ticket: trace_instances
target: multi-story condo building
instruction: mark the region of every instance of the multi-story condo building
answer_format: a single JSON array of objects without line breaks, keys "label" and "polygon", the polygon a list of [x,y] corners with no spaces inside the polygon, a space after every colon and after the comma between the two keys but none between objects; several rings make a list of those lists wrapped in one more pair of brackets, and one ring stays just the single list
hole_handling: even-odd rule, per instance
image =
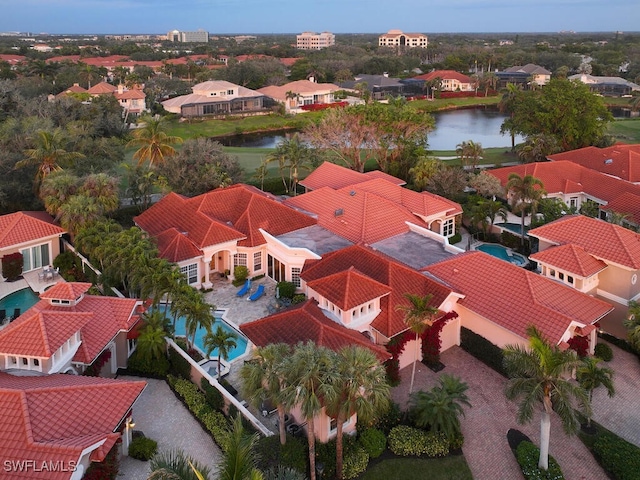
[{"label": "multi-story condo building", "polygon": [[301,34],[297,35],[297,49],[312,50],[317,50],[335,45],[335,35],[329,32],[316,33],[314,32],[304,32]]},{"label": "multi-story condo building", "polygon": [[208,43],[209,37],[209,32],[202,30],[188,32],[176,30],[173,30],[167,33],[167,40],[174,42],[187,43]]},{"label": "multi-story condo building", "polygon": [[400,30],[391,30],[385,34],[384,34],[379,37],[379,46],[395,47],[420,48],[427,48],[428,40],[426,35],[418,33],[404,33]]}]

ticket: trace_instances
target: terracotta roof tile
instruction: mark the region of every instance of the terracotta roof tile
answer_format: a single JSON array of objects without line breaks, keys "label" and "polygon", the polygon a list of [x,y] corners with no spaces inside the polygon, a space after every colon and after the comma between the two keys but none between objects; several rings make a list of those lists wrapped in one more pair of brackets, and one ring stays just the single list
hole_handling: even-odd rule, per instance
[{"label": "terracotta roof tile", "polygon": [[628,219],[632,222],[640,225],[640,191],[638,194],[627,192],[625,192],[608,202],[605,206],[600,206],[601,210],[605,211],[618,213],[628,215]]},{"label": "terracotta roof tile", "polygon": [[640,234],[614,224],[581,215],[570,215],[529,231],[528,235],[556,244],[573,244],[580,247],[589,254],[608,263],[614,263],[632,269],[640,269]]},{"label": "terracotta roof tile", "polygon": [[379,170],[374,170],[363,173],[365,175],[374,179],[381,179],[386,180],[394,184],[399,186],[406,185],[406,181]]},{"label": "terracotta roof tile", "polygon": [[319,294],[324,297],[343,310],[348,310],[379,297],[389,294],[391,290],[388,286],[376,281],[357,271],[354,267],[350,267],[347,271],[343,271],[307,282],[307,285]]},{"label": "terracotta roof tile", "polygon": [[[120,435],[115,432],[145,387],[145,382],[129,382],[100,378],[57,374],[39,377],[19,377],[0,372],[0,409],[3,413],[2,417],[3,427],[0,431],[0,450],[5,461],[17,461],[32,460],[38,463],[59,461],[67,465],[78,460],[84,450],[103,440],[112,445]],[[38,471],[33,469],[23,474],[10,475],[11,478],[24,479],[69,480],[70,471]],[[93,459],[105,458],[101,451]]]},{"label": "terracotta roof tile", "polygon": [[627,181],[636,183],[640,181],[640,144],[630,145],[619,144],[605,148],[600,148],[592,146],[566,152],[555,154],[548,157],[550,160],[557,161],[563,160],[575,163],[587,168],[620,178]]},{"label": "terracotta roof tile", "polygon": [[385,348],[374,344],[362,334],[354,330],[349,329],[325,316],[314,300],[308,300],[303,303],[279,313],[274,314],[256,321],[243,324],[239,327],[245,335],[257,346],[263,346],[273,343],[283,342],[292,345],[302,342],[311,341],[336,351],[343,347],[350,345],[359,345],[372,350],[381,361],[385,361],[391,357]]},{"label": "terracotta roof tile", "polygon": [[582,248],[573,244],[568,244],[547,249],[530,256],[530,259],[550,265],[582,277],[588,277],[601,271],[608,266],[606,263],[593,257]]},{"label": "terracotta roof tile", "polygon": [[106,82],[100,82],[87,90],[88,93],[92,95],[111,94],[118,91],[116,87]]},{"label": "terracotta roof tile", "polygon": [[477,314],[525,339],[527,338],[526,330],[529,325],[535,325],[549,341],[557,344],[573,320],[585,326],[595,322],[614,308],[607,303],[534,273],[478,251],[472,251],[426,267],[425,271],[440,279],[466,296],[458,303]]},{"label": "terracotta roof tile", "polygon": [[84,282],[60,282],[39,295],[41,299],[58,299],[62,300],[75,301],[88,291],[92,284]]},{"label": "terracotta roof tile", "polygon": [[65,230],[54,224],[52,218],[45,212],[18,212],[0,216],[0,249],[8,248],[17,245],[43,238],[55,236],[61,236]]},{"label": "terracotta roof tile", "polygon": [[450,79],[457,80],[461,83],[471,83],[471,78],[468,76],[453,70],[435,70],[435,71],[425,74],[420,75],[412,78],[421,80],[430,81],[436,78],[439,78],[443,80],[448,80]]},{"label": "terracotta roof tile", "polygon": [[407,182],[382,172],[374,173],[375,172],[362,173],[346,168],[330,162],[324,162],[309,174],[306,178],[299,182],[301,185],[310,190],[315,190],[324,187],[329,187],[333,189],[338,189],[370,180],[373,178],[382,178],[397,185],[403,185]]}]

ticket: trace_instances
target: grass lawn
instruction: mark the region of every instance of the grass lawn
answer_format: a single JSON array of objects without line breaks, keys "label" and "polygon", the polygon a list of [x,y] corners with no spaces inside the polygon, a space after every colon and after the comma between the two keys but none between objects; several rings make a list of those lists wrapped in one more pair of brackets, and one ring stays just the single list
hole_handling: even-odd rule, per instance
[{"label": "grass lawn", "polygon": [[392,479],[413,480],[422,480],[426,478],[430,480],[473,480],[472,474],[463,455],[440,458],[396,458],[384,460],[370,468],[358,478],[361,480],[388,480]]},{"label": "grass lawn", "polygon": [[640,118],[634,118],[632,119],[622,119],[613,121],[609,127],[609,133],[615,137],[620,142],[633,144],[636,143],[640,143]]}]

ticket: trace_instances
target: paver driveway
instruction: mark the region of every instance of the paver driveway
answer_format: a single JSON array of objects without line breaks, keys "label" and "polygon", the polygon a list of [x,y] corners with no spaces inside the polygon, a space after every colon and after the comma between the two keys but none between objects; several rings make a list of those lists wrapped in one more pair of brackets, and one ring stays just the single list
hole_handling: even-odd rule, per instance
[{"label": "paver driveway", "polygon": [[[446,367],[437,374],[420,364],[417,365],[414,391],[430,389],[437,383],[437,376],[445,373],[458,376],[469,385],[468,394],[472,408],[465,408],[465,417],[461,419],[462,429],[465,439],[463,451],[475,480],[509,480],[522,478],[519,467],[507,443],[506,434],[510,428],[516,428],[530,437],[534,443],[539,443],[539,431],[540,419],[537,415],[529,425],[519,425],[516,420],[517,404],[506,399],[504,392],[506,379],[468,354],[459,347],[453,347],[442,354],[441,361]],[[576,436],[570,437],[565,434],[557,418],[552,418],[550,453],[558,461],[567,480],[598,480],[608,478],[587,449]],[[392,391],[393,400],[403,407],[407,404],[411,365],[401,371],[403,383]]]},{"label": "paver driveway", "polygon": [[[133,417],[136,424],[135,430],[141,430],[148,437],[158,441],[158,451],[164,451],[172,449],[180,449],[200,463],[211,468],[212,473],[217,472],[216,464],[221,460],[221,451],[192,415],[176,397],[164,381],[152,379],[144,379],[148,384],[145,390],[134,406]],[[144,462],[127,457],[123,457],[120,467],[119,478],[126,480],[146,480],[149,474],[149,462]],[[130,379],[141,380],[137,377],[123,377],[119,379]]]}]

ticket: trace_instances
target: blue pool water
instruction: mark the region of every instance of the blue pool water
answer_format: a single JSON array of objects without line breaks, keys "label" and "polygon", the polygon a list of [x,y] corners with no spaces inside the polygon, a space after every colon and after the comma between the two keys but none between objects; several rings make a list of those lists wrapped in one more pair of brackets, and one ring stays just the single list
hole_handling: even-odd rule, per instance
[{"label": "blue pool water", "polygon": [[512,251],[510,256],[508,253],[508,249],[502,245],[492,244],[482,244],[477,247],[477,249],[502,260],[507,261],[515,265],[520,266],[525,266],[529,261],[522,255]]},{"label": "blue pool water", "polygon": [[24,288],[8,295],[0,300],[0,310],[5,310],[7,316],[13,316],[14,311],[16,308],[20,309],[20,313],[23,313],[34,305],[40,300],[37,294],[29,288]]},{"label": "blue pool water", "polygon": [[[232,349],[229,353],[227,360],[232,361],[246,353],[248,342],[247,338],[240,334],[237,330],[230,326],[221,318],[215,318],[215,321],[211,329],[214,333],[219,325],[224,331],[235,335],[236,347]],[[194,344],[203,354],[207,351],[204,345],[203,339],[207,332],[205,328],[198,328],[196,332]],[[176,336],[185,336],[185,317],[179,317],[176,319],[175,332]],[[210,355],[210,358],[217,359],[218,352],[215,348]],[[160,309],[167,308],[162,306],[161,305]],[[169,318],[172,318],[169,313]]]},{"label": "blue pool water", "polygon": [[[520,236],[521,232],[521,224],[517,223],[496,223],[495,226],[503,228],[515,233],[519,236]],[[524,229],[525,235],[526,236],[529,229],[529,227],[525,225]]]}]

